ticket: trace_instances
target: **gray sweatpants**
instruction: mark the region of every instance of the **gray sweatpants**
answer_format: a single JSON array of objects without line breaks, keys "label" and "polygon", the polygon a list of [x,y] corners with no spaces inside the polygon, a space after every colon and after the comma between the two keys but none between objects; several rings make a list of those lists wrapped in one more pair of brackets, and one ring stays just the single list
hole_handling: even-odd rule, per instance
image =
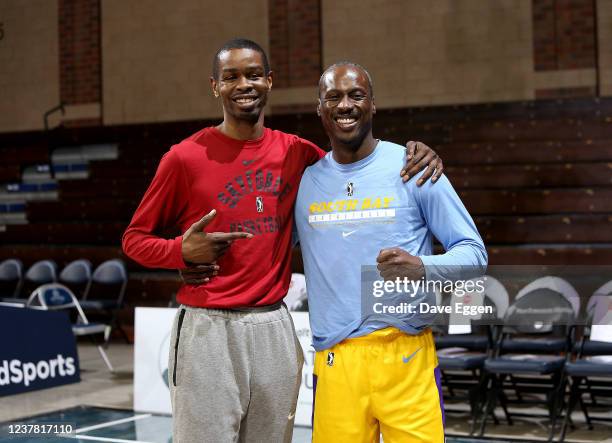
[{"label": "gray sweatpants", "polygon": [[169,363],[169,381],[173,413],[173,443],[217,443],[234,442],[257,443],[291,442],[303,361],[303,354],[286,306],[282,304],[279,308],[269,311],[236,311],[180,306],[172,330]]}]

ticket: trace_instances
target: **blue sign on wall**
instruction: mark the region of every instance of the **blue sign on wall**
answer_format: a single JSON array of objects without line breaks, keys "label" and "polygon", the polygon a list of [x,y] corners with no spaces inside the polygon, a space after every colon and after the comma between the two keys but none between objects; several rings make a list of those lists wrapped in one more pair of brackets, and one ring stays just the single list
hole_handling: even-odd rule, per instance
[{"label": "blue sign on wall", "polygon": [[75,338],[72,331],[70,320],[66,312],[38,310],[0,306],[0,396],[47,388],[80,381],[79,363]]}]

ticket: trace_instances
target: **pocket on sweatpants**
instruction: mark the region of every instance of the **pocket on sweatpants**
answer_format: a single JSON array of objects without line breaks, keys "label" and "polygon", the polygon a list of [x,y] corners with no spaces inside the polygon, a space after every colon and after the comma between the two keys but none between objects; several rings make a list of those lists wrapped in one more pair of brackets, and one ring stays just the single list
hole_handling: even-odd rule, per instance
[{"label": "pocket on sweatpants", "polygon": [[294,342],[296,357],[297,367],[299,376],[301,377],[302,370],[305,360],[304,351],[298,338],[293,320],[288,310],[285,305],[285,307],[288,318],[286,319],[289,323]]},{"label": "pocket on sweatpants", "polygon": [[173,347],[170,351],[173,355],[172,380],[172,384],[176,387],[178,384],[178,380],[177,373],[179,362],[178,355],[180,340],[181,331],[186,309],[181,309],[178,317],[175,338]]}]

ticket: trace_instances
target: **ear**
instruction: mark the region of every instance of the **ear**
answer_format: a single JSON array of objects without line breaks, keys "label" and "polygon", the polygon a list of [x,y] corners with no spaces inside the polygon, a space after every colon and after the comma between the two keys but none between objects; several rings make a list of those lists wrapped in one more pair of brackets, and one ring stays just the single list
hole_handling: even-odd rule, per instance
[{"label": "ear", "polygon": [[273,71],[269,71],[269,72],[266,78],[266,81],[268,85],[268,91],[270,91],[272,87],[273,82],[273,78],[274,74]]},{"label": "ear", "polygon": [[214,96],[218,98],[219,94],[217,87],[217,82],[214,77],[211,76],[210,79],[210,85]]},{"label": "ear", "polygon": [[320,98],[318,99],[317,100],[317,105],[316,110],[317,116],[321,117],[321,102]]},{"label": "ear", "polygon": [[374,101],[372,104],[372,114],[376,114],[376,107]]}]

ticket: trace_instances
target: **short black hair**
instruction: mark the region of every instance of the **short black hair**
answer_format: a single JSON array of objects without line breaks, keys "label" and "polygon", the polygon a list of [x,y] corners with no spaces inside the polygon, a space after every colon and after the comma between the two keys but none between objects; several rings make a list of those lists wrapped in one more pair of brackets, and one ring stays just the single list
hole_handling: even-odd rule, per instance
[{"label": "short black hair", "polygon": [[219,60],[221,53],[234,49],[248,49],[253,50],[261,54],[264,66],[265,74],[268,75],[270,71],[270,68],[267,56],[262,47],[252,40],[241,38],[235,38],[224,43],[214,56],[212,67],[212,74],[214,79],[218,79],[219,73]]},{"label": "short black hair", "polygon": [[319,92],[321,92],[323,80],[323,77],[330,71],[338,67],[343,66],[350,66],[362,70],[366,75],[368,82],[369,93],[372,98],[374,97],[373,86],[373,81],[371,76],[367,69],[361,65],[357,63],[349,61],[340,61],[333,64],[326,68],[322,74],[319,81]]}]

